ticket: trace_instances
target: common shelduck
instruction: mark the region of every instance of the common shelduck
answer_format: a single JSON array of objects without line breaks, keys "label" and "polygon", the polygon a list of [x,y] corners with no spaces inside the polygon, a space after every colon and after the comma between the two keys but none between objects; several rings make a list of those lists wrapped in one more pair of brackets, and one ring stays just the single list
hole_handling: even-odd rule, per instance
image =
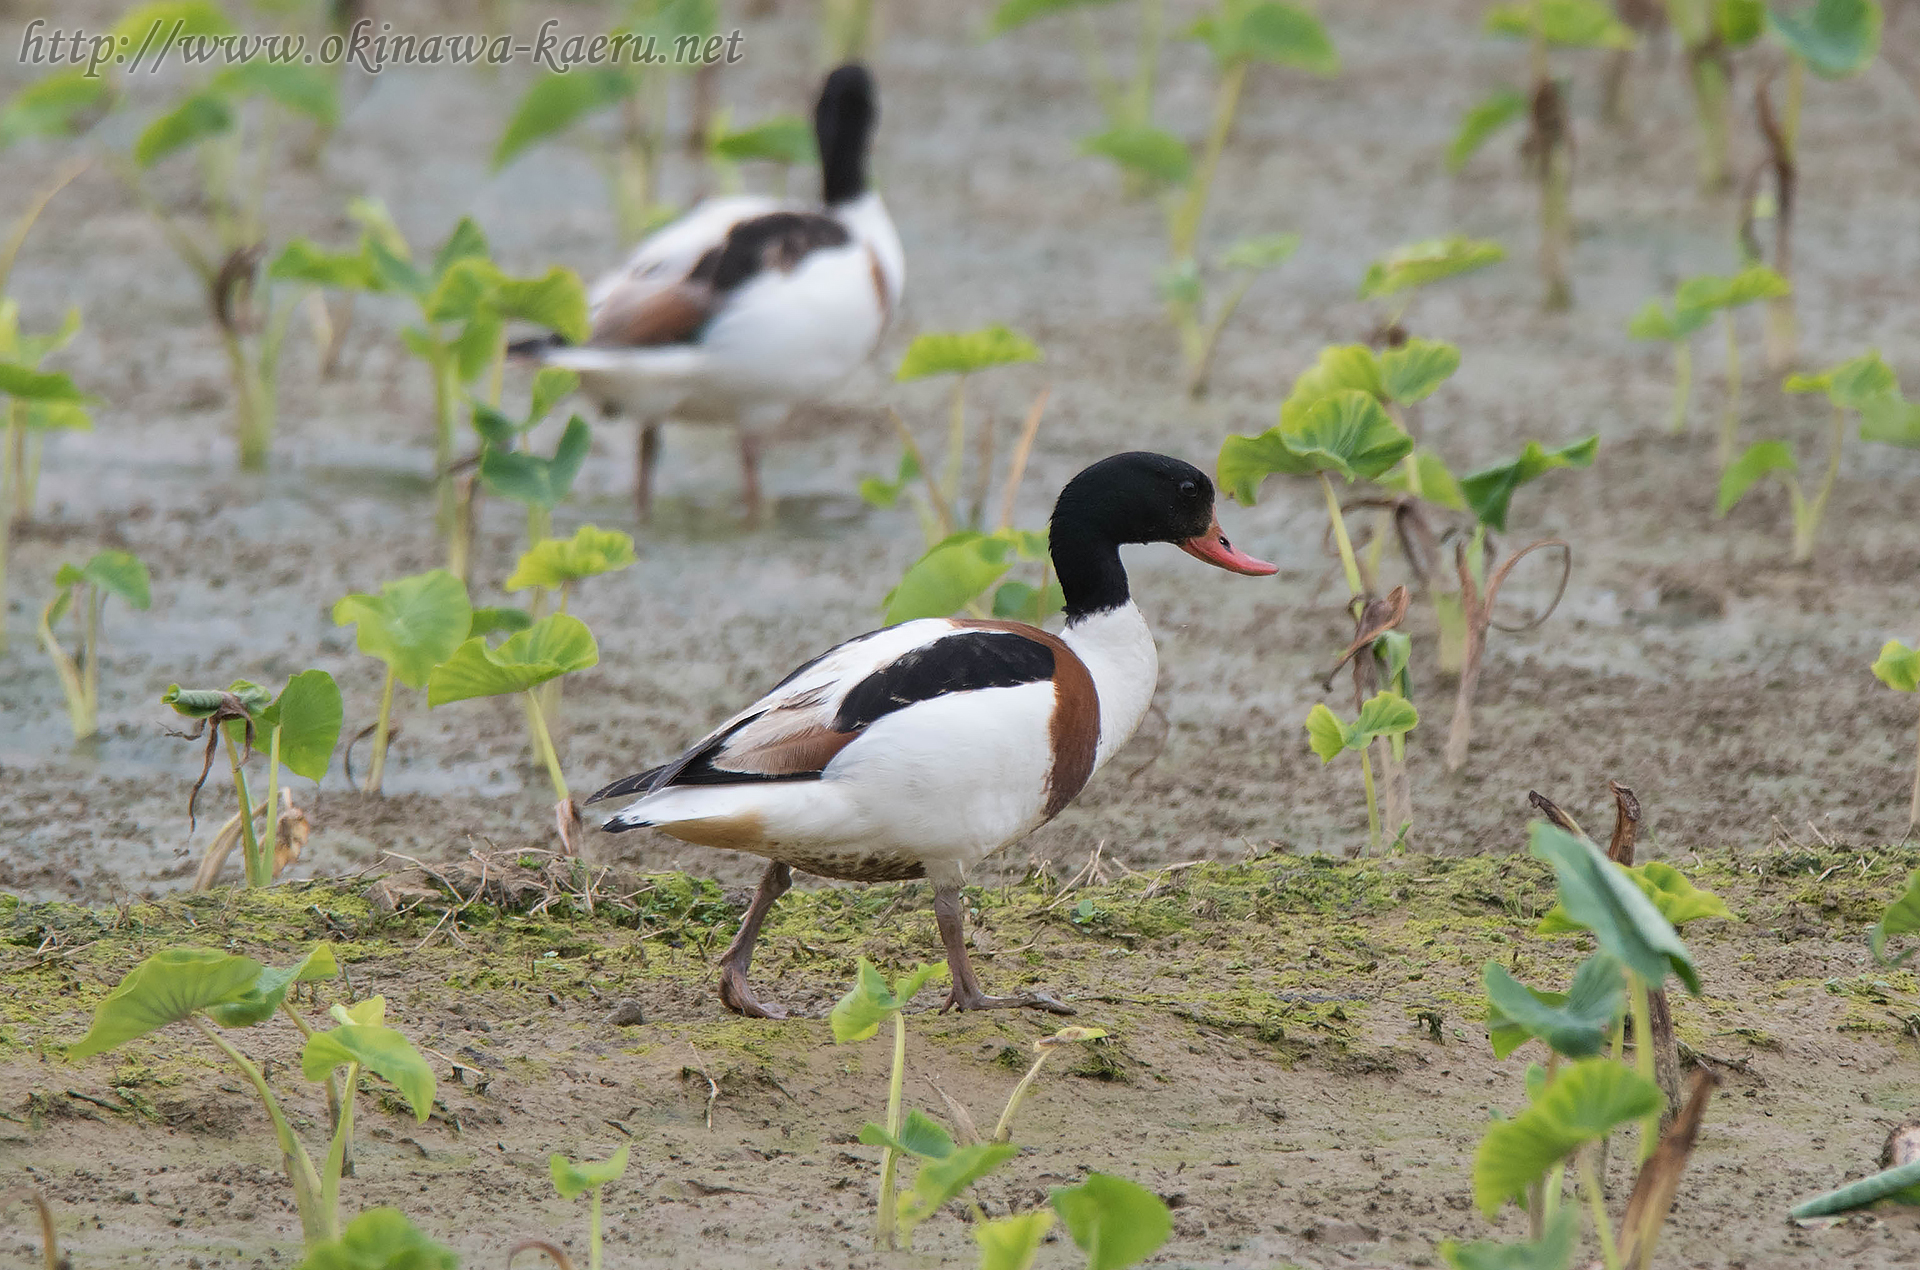
[{"label": "common shelduck", "polygon": [[947,1009],[1029,1006],[1071,1012],[1045,995],[990,997],[983,994],[965,948],[960,887],[968,867],[1038,828],[1059,813],[1132,735],[1148,707],[1157,679],[1157,651],[1144,617],[1132,602],[1119,548],[1128,543],[1171,542],[1202,561],[1236,573],[1268,576],[1277,568],[1234,548],[1220,531],[1211,480],[1197,468],[1171,457],[1136,451],[1107,458],[1080,472],[1060,493],[1050,523],[1050,555],[1065,598],[1065,629],[1057,636],[1022,622],[957,619],[913,620],[849,640],[808,663],[670,762],[607,785],[590,799],[643,795],[603,824],[611,832],[651,826],[683,841],[758,855],[770,861],[737,936],[721,960],[720,996],[729,1009],[755,1017],[784,1017],[784,1011],[756,1000],[746,978],[762,921],[798,869],[824,877],[869,882],[928,877],[935,887],[933,908],[952,975]]},{"label": "common shelduck", "polygon": [[796,403],[824,392],[849,375],[872,353],[904,293],[904,251],[880,194],[868,188],[868,149],[878,110],[873,79],[864,66],[848,63],[826,76],[813,118],[824,180],[821,204],[804,204],[756,195],[711,199],[643,241],[624,266],[596,282],[589,296],[592,333],[584,345],[569,346],[548,340],[517,344],[514,351],[578,372],[583,390],[609,412],[625,412],[640,421],[635,493],[639,519],[648,519],[662,421],[733,423],[738,427],[744,498],[750,519],[758,519],[761,501],[757,459],[765,436],[783,423]]}]

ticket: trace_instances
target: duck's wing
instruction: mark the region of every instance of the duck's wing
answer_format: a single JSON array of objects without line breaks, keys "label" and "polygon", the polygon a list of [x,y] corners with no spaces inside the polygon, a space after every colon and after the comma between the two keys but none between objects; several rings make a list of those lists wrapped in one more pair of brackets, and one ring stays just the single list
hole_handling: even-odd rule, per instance
[{"label": "duck's wing", "polygon": [[[651,794],[670,787],[820,779],[836,756],[875,722],[936,698],[1054,680],[1061,699],[1086,697],[1093,713],[1093,735],[1097,735],[1097,704],[1091,701],[1091,680],[1076,656],[1054,637],[1022,624],[925,619],[894,626],[844,643],[797,669],[763,698],[731,718],[669,763],[609,784],[587,801],[637,794]],[[1071,690],[1062,693],[1063,680],[1071,680]]]}]

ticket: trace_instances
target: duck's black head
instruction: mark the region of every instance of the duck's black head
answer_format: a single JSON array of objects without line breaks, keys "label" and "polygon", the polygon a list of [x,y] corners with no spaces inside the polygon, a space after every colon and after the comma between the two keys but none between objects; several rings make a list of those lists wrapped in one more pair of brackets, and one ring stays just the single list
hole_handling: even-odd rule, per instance
[{"label": "duck's black head", "polygon": [[1074,477],[1060,493],[1052,517],[1050,543],[1056,571],[1065,595],[1068,621],[1124,604],[1129,597],[1125,573],[1119,562],[1118,546],[1129,543],[1172,542],[1200,560],[1233,572],[1258,576],[1275,573],[1277,567],[1235,549],[1221,531],[1214,508],[1214,484],[1202,471],[1179,459],[1147,452],[1129,452],[1101,460]]},{"label": "duck's black head", "polygon": [[848,63],[833,70],[825,79],[815,110],[815,128],[823,175],[823,202],[832,207],[861,197],[867,190],[866,161],[869,141],[878,117],[877,95],[871,73],[859,63]]}]

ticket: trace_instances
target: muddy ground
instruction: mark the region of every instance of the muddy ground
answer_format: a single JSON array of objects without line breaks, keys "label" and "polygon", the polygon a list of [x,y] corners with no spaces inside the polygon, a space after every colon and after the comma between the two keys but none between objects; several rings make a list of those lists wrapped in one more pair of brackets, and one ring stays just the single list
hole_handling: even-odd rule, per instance
[{"label": "muddy ground", "polygon": [[[1418,297],[1407,314],[1417,333],[1457,340],[1462,371],[1421,411],[1421,426],[1458,470],[1543,442],[1600,434],[1594,471],[1555,475],[1516,498],[1511,542],[1558,534],[1575,546],[1567,601],[1541,630],[1494,637],[1479,702],[1476,747],[1466,773],[1448,778],[1439,762],[1452,689],[1417,613],[1414,847],[1439,856],[1512,855],[1524,845],[1525,790],[1590,804],[1608,776],[1637,788],[1647,810],[1646,854],[1687,862],[1701,853],[1748,884],[1747,862],[1862,853],[1819,883],[1844,913],[1757,919],[1704,936],[1713,1003],[1778,1046],[1718,1106],[1673,1264],[1805,1264],[1821,1240],[1859,1263],[1894,1261],[1904,1235],[1869,1220],[1839,1232],[1792,1232],[1780,1216],[1791,1197],[1861,1171],[1878,1147],[1878,1118],[1914,1103],[1915,1054],[1894,1020],[1842,1032],[1844,989],[1869,972],[1859,934],[1891,886],[1911,775],[1913,703],[1883,689],[1865,670],[1881,642],[1914,638],[1920,456],[1854,442],[1813,566],[1787,566],[1785,495],[1753,495],[1724,521],[1711,516],[1719,354],[1703,336],[1691,433],[1665,433],[1665,349],[1628,342],[1625,320],[1679,277],[1735,265],[1731,202],[1694,191],[1686,106],[1672,62],[1641,64],[1636,125],[1624,134],[1597,126],[1597,65],[1571,56],[1579,161],[1576,308],[1542,315],[1530,267],[1533,202],[1507,138],[1455,178],[1440,161],[1459,110],[1521,71],[1516,50],[1475,35],[1478,6],[1384,0],[1327,6],[1346,65],[1339,79],[1257,72],[1220,180],[1208,239],[1295,230],[1305,245],[1285,268],[1259,282],[1224,339],[1212,393],[1190,403],[1150,280],[1161,261],[1156,217],[1073,139],[1098,125],[1063,30],[981,43],[982,6],[892,5],[877,60],[885,110],[877,154],[911,265],[904,317],[876,364],[888,367],[914,332],[1005,321],[1045,348],[1044,362],[977,385],[973,397],[1010,424],[1044,384],[1053,389],[1021,509],[1037,525],[1059,484],[1090,459],[1123,448],[1162,448],[1210,467],[1222,435],[1266,427],[1292,376],[1326,343],[1365,338],[1383,315],[1352,297],[1366,262],[1396,243],[1456,230],[1506,242],[1513,259]],[[41,504],[17,541],[0,659],[0,888],[98,908],[164,898],[189,880],[213,825],[189,835],[184,796],[196,755],[163,734],[166,684],[334,672],[347,694],[350,727],[372,719],[378,669],[326,611],[338,595],[440,562],[433,537],[427,383],[382,303],[361,304],[337,377],[321,379],[304,333],[290,342],[274,473],[233,471],[224,371],[197,287],[140,210],[96,169],[33,235],[10,285],[31,329],[75,303],[87,330],[58,363],[104,401],[93,433],[50,444]],[[1468,1000],[1483,949],[1428,980],[1456,1032],[1435,1051],[1401,1016],[1415,995],[1301,952],[1376,928],[1285,902],[1219,937],[1256,943],[1250,992],[1291,965],[1285,992],[1349,994],[1370,1003],[1350,1037],[1304,1053],[1177,1014],[1177,951],[1159,940],[1082,947],[1113,954],[1077,984],[1095,1002],[1103,991],[1146,1005],[1123,1020],[1120,1043],[1152,1076],[1065,1084],[1028,1139],[1050,1143],[1001,1203],[1084,1164],[1192,1191],[1170,1258],[1199,1264],[1407,1264],[1477,1226],[1463,1169],[1487,1105],[1511,1105],[1516,1063],[1495,1070],[1474,1035]],[[638,1042],[582,987],[551,1005],[491,979],[463,1006],[532,1057],[513,1098],[457,1143],[392,1125],[390,1168],[371,1177],[474,1252],[548,1213],[537,1165],[548,1146],[611,1145],[586,1126],[635,1115],[672,1136],[650,1138],[647,1206],[620,1235],[666,1260],[719,1256],[839,1265],[861,1246],[869,1181],[841,1156],[872,1104],[872,1071],[844,1074],[819,1025],[763,1029],[718,1018],[703,956],[649,962],[647,1008],[671,1034]],[[776,501],[773,527],[737,524],[730,441],[695,427],[668,432],[664,501],[639,565],[587,585],[573,610],[594,625],[598,668],[572,680],[562,745],[574,783],[589,787],[659,760],[779,677],[791,664],[876,622],[881,596],[921,547],[910,514],[866,509],[852,491],[896,451],[885,410],[895,406],[931,442],[941,385],[891,386],[877,368],[801,416],[766,471]],[[1323,542],[1317,495],[1273,481],[1255,509],[1225,507],[1228,531],[1278,562],[1276,579],[1220,576],[1160,547],[1130,551],[1135,592],[1162,643],[1161,719],[1055,823],[987,866],[986,885],[1103,859],[1145,870],[1254,853],[1343,855],[1365,835],[1357,770],[1321,769],[1299,726],[1349,628]],[[316,168],[289,166],[273,182],[279,233],[345,244],[354,195],[380,197],[417,245],[471,211],[505,262],[595,272],[616,259],[603,186],[588,156],[564,144],[492,174],[485,161],[525,74],[416,70],[351,78],[348,111]],[[87,1263],[133,1257],[150,1227],[179,1262],[259,1255],[287,1225],[266,1152],[240,1158],[226,1136],[32,1110],[34,1092],[103,1094],[108,1066],[74,1074],[29,1056],[78,1021],[78,1005],[133,959],[110,941],[72,985],[77,1013],[12,1031],[6,1155],[40,1167],[75,1213]],[[1804,360],[1812,367],[1876,346],[1920,384],[1920,99],[1887,67],[1811,89],[1796,245]],[[387,852],[440,861],[545,842],[543,784],[522,766],[514,711],[471,702],[429,713],[410,699],[381,801],[352,793],[339,766],[308,799],[317,826],[295,876],[319,879],[373,869]],[[155,571],[155,608],[109,612],[102,688],[103,736],[75,749],[66,737],[58,687],[32,635],[51,573],[107,544],[139,551]],[[811,9],[786,2],[747,22],[749,58],[720,81],[740,119],[807,101],[815,78]],[[919,1020],[937,1038],[942,1085],[978,1109],[999,1098],[1006,1073],[979,1049],[1034,1034],[1031,1020]],[[1790,435],[1820,463],[1821,410],[1761,370],[1757,315],[1747,315],[1745,436]],[[601,425],[580,492],[558,526],[629,526],[630,429]],[[485,946],[448,943],[428,966],[402,965],[425,931],[397,927],[369,972],[418,994],[411,1008],[446,1033],[444,982]],[[710,1137],[679,1078],[689,1039],[704,1052],[750,1042],[793,1101],[755,1073],[725,1088]],[[623,869],[683,868],[737,887],[753,864],[642,835],[590,838],[589,850]],[[221,1177],[253,1222],[210,1245],[206,1216],[166,1221],[119,1195],[173,1195],[173,1178]],[[1204,61],[1186,45],[1168,53],[1160,116],[1197,137],[1210,104]],[[490,601],[511,566],[521,527],[510,508],[484,508],[476,594]],[[0,217],[21,207],[68,151],[31,142],[8,152]],[[870,925],[842,937],[900,962],[932,952],[924,919],[873,946]],[[465,29],[465,7],[381,5],[402,26]],[[844,976],[846,952],[799,981],[822,1006]],[[1888,43],[1913,63],[1920,14],[1895,8]],[[1508,590],[1516,609],[1545,598],[1552,579],[1524,567]],[[819,1185],[770,1180],[754,1155],[822,1171]],[[598,930],[580,937],[619,967],[633,936]],[[1705,1011],[1700,1048],[1748,1056]],[[1914,1013],[1911,978],[1887,977],[1888,1012]],[[475,1167],[481,1135],[525,1167]],[[163,1216],[211,1212],[197,1180]],[[13,47],[32,0],[0,21],[0,49]],[[670,195],[685,198],[699,179],[669,162]],[[558,1108],[580,1107],[567,1142],[554,1142]],[[1759,889],[1764,913],[1806,903]],[[1375,1070],[1345,1055],[1406,1051]],[[958,1256],[958,1225],[926,1241]],[[1743,117],[1738,166],[1758,157]]]}]

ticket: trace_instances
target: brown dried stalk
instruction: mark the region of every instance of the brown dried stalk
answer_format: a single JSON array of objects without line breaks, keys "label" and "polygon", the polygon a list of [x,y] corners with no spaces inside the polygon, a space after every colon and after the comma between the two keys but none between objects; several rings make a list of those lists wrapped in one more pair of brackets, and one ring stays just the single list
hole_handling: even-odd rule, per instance
[{"label": "brown dried stalk", "polygon": [[1557,546],[1564,554],[1563,572],[1553,598],[1539,614],[1520,626],[1499,628],[1516,633],[1531,630],[1546,621],[1563,598],[1571,573],[1571,547],[1563,539],[1541,539],[1508,556],[1489,576],[1483,595],[1468,565],[1466,543],[1455,543],[1455,560],[1463,609],[1467,624],[1465,656],[1445,750],[1446,770],[1456,772],[1464,765],[1470,740],[1472,701],[1480,675],[1487,634],[1501,587],[1517,563],[1536,551]]},{"label": "brown dried stalk", "polygon": [[1642,1166],[1619,1227],[1619,1264],[1632,1270],[1648,1270],[1661,1229],[1672,1208],[1679,1185],[1718,1077],[1704,1066],[1697,1068],[1685,1107],[1662,1135],[1659,1145]]},{"label": "brown dried stalk", "polygon": [[548,1257],[561,1270],[574,1270],[574,1266],[567,1254],[554,1243],[541,1239],[526,1239],[509,1248],[506,1265],[510,1268],[515,1258],[523,1251],[537,1251]]},{"label": "brown dried stalk", "polygon": [[50,1204],[42,1193],[35,1187],[18,1187],[0,1196],[0,1213],[4,1213],[20,1202],[29,1202],[36,1208],[43,1240],[43,1263],[46,1270],[61,1270],[70,1266],[70,1262],[61,1256],[58,1250],[56,1226]]}]

